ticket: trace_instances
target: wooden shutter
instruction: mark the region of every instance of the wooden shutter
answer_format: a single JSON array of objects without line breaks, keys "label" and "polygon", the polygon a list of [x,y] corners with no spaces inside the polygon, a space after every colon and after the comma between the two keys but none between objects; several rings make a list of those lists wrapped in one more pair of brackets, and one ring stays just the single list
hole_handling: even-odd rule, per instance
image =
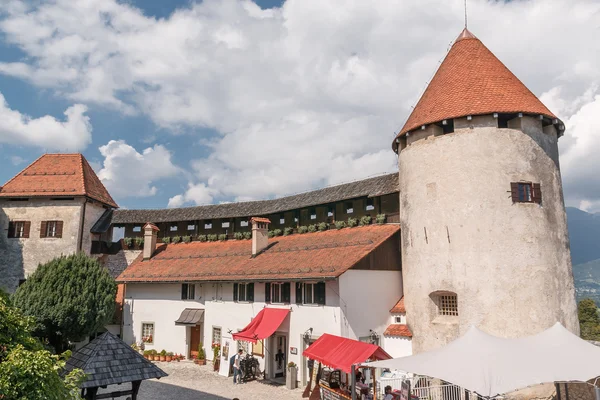
[{"label": "wooden shutter", "polygon": [[25,221],[24,223],[23,238],[29,238],[30,236],[30,232],[31,222],[29,221]]},{"label": "wooden shutter", "polygon": [[302,304],[303,300],[302,292],[302,288],[303,286],[301,282],[296,282],[296,304]]},{"label": "wooden shutter", "polygon": [[511,195],[513,203],[519,202],[519,190],[518,192],[519,184],[516,182],[512,182],[511,185]]},{"label": "wooden shutter", "polygon": [[15,236],[15,223],[11,221],[10,220],[8,226],[8,230],[7,237],[10,238],[14,238]]},{"label": "wooden shutter", "polygon": [[542,197],[541,186],[539,183],[536,183],[532,184],[533,191],[532,198],[533,202],[538,204],[542,204]]},{"label": "wooden shutter", "polygon": [[282,299],[283,303],[290,303],[290,282],[286,282],[282,284]]},{"label": "wooden shutter", "polygon": [[254,283],[248,283],[247,286],[247,301],[252,302],[254,301]]},{"label": "wooden shutter", "polygon": [[62,238],[63,228],[63,221],[56,221],[56,238]]},{"label": "wooden shutter", "polygon": [[238,283],[234,283],[233,288],[233,301],[236,302],[238,301]]},{"label": "wooden shutter", "polygon": [[265,301],[266,303],[270,303],[271,301],[271,283],[267,282],[266,284],[265,282]]},{"label": "wooden shutter", "polygon": [[325,282],[319,282],[315,284],[315,291],[316,303],[321,305],[325,305],[326,301],[326,295]]},{"label": "wooden shutter", "polygon": [[42,221],[40,227],[40,238],[44,238],[46,237],[47,229],[47,221]]},{"label": "wooden shutter", "polygon": [[183,300],[187,300],[187,293],[188,285],[186,284],[182,284],[181,287],[181,299]]}]

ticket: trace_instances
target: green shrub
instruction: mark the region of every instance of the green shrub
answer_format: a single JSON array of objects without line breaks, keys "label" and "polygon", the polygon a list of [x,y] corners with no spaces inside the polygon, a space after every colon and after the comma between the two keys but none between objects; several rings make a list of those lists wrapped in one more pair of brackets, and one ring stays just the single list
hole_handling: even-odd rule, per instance
[{"label": "green shrub", "polygon": [[268,237],[271,238],[275,236],[275,234],[273,230],[269,230],[271,231],[268,231]]},{"label": "green shrub", "polygon": [[129,237],[127,237],[123,239],[124,242],[127,247],[131,247],[133,243],[133,239]]},{"label": "green shrub", "polygon": [[236,240],[240,240],[244,239],[244,235],[243,232],[235,232],[234,235],[234,239]]},{"label": "green shrub", "polygon": [[360,218],[359,226],[365,226],[370,224],[372,219],[373,218],[369,215],[367,215]]},{"label": "green shrub", "polygon": [[329,226],[326,222],[322,222],[318,224],[318,230],[320,231],[324,231],[328,229],[329,227]]},{"label": "green shrub", "polygon": [[317,231],[317,226],[314,224],[312,224],[308,226],[308,232],[313,233]]},{"label": "green shrub", "polygon": [[135,244],[139,247],[143,247],[144,243],[144,237],[138,237],[136,238],[135,239]]},{"label": "green shrub", "polygon": [[207,235],[208,242],[209,241],[217,241],[218,239],[218,235],[216,234],[211,234]]},{"label": "green shrub", "polygon": [[347,226],[349,227],[353,227],[357,226],[358,222],[356,218],[349,217],[347,221]]},{"label": "green shrub", "polygon": [[342,229],[346,227],[346,222],[344,221],[336,221],[335,224],[337,230]]},{"label": "green shrub", "polygon": [[287,236],[293,234],[293,228],[291,227],[285,227],[283,233],[284,236]]},{"label": "green shrub", "polygon": [[276,236],[281,236],[283,232],[282,231],[281,229],[276,229],[273,232],[275,237]]},{"label": "green shrub", "polygon": [[158,354],[161,356],[166,356],[167,354],[166,350],[164,349]]},{"label": "green shrub", "polygon": [[220,241],[224,241],[227,240],[227,235],[225,234],[219,234],[218,236],[218,240]]},{"label": "green shrub", "polygon": [[208,240],[207,235],[198,235],[197,239],[198,239],[199,242],[206,242]]},{"label": "green shrub", "polygon": [[244,235],[244,239],[251,239],[252,237],[252,232],[247,231],[249,232],[244,232],[243,235]]},{"label": "green shrub", "polygon": [[182,241],[185,243],[190,243],[191,241],[191,236],[187,235],[182,237]]},{"label": "green shrub", "polygon": [[376,217],[376,223],[379,224],[383,224],[385,222],[386,216],[385,214],[378,214]]},{"label": "green shrub", "polygon": [[177,236],[176,236],[172,238],[172,243],[175,244],[179,243],[181,241],[181,237]]},{"label": "green shrub", "polygon": [[162,238],[163,243],[168,244],[171,242],[171,238],[166,236]]}]

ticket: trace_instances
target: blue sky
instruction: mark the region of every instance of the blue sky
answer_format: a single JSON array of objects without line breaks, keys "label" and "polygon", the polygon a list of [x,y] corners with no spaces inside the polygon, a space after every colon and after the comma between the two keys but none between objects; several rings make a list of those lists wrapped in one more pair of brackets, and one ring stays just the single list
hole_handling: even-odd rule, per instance
[{"label": "blue sky", "polygon": [[[159,208],[275,197],[397,170],[397,161],[389,145],[463,25],[463,0],[382,1],[346,0],[327,2],[320,0],[227,0],[183,1],[143,0],[90,0],[84,3],[67,0],[5,0],[0,6],[0,96],[0,185],[44,152],[82,151],[119,204],[127,208]],[[470,28],[567,126],[567,134],[560,140],[562,172],[567,205],[600,212],[600,136],[597,116],[600,112],[600,40],[597,25],[600,3],[592,0],[497,2],[474,0],[469,3]]]}]

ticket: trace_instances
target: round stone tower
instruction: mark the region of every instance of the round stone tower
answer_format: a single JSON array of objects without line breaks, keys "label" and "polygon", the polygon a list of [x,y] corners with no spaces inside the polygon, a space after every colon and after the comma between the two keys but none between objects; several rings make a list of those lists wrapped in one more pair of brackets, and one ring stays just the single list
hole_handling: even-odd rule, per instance
[{"label": "round stone tower", "polygon": [[492,334],[504,337],[520,337],[537,333],[559,322],[575,334],[579,331],[567,227],[560,174],[557,142],[565,127],[478,39],[465,29],[457,39],[393,144],[394,150],[399,154],[400,206],[404,292],[408,323],[413,333],[413,349],[416,353],[440,347],[461,335],[472,325]]}]

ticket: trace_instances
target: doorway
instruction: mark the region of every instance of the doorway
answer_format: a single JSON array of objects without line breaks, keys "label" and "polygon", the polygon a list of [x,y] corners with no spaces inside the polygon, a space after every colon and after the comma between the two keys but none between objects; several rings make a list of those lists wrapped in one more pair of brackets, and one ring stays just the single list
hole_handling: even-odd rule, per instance
[{"label": "doorway", "polygon": [[202,342],[202,325],[196,325],[191,327],[190,328],[190,340],[189,357],[190,359],[194,357],[199,355],[199,347]]},{"label": "doorway", "polygon": [[271,361],[271,378],[283,378],[286,376],[287,354],[287,335],[279,334],[275,333],[272,338],[272,343],[270,355]]}]

